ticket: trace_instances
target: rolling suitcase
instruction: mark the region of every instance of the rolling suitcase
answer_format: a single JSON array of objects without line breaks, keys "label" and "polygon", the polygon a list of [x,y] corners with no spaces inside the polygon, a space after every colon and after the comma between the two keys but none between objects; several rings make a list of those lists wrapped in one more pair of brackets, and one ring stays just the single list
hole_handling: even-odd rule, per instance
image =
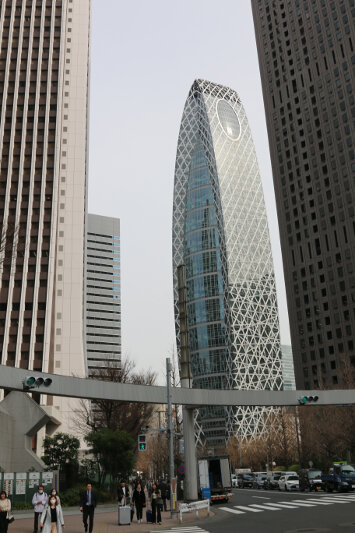
[{"label": "rolling suitcase", "polygon": [[146,512],[146,520],[149,524],[149,522],[152,523],[152,510],[150,509],[149,508]]},{"label": "rolling suitcase", "polygon": [[119,506],[118,509],[118,524],[121,525],[129,525],[131,522],[131,507],[129,506]]}]

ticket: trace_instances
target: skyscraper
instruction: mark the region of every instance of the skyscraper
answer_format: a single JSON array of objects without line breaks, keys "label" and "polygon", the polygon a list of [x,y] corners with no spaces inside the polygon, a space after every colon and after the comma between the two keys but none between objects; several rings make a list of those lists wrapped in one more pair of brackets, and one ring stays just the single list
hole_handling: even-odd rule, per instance
[{"label": "skyscraper", "polygon": [[[203,80],[196,80],[191,87],[184,109],[179,135],[176,159],[173,216],[173,263],[176,330],[179,350],[179,338],[177,268],[180,264],[186,264],[188,333],[194,387],[207,388],[282,389],[282,373],[278,314],[273,266],[262,187],[255,151],[245,111],[236,92],[226,87]],[[220,444],[237,427],[240,437],[250,437],[258,433],[264,422],[264,410],[241,408],[228,411],[211,407],[200,411],[200,421],[209,445]]]},{"label": "skyscraper", "polygon": [[[12,366],[69,375],[85,376],[85,368],[83,340],[84,247],[87,176],[87,136],[90,6],[90,0],[2,0],[0,23],[0,225],[7,258],[2,251],[0,270],[0,328],[1,362]],[[47,397],[41,400],[60,409],[66,425],[62,430],[71,430],[76,427],[70,425],[71,400]]]},{"label": "skyscraper", "polygon": [[89,375],[105,367],[119,368],[121,363],[121,306],[120,273],[120,219],[90,214],[89,213],[87,227],[86,254],[86,300],[85,304],[86,342],[86,364]]},{"label": "skyscraper", "polygon": [[298,0],[292,1],[252,0],[252,4],[269,140],[282,249],[297,387],[309,389],[320,386],[338,387],[355,368],[355,164],[354,139],[355,97],[354,70],[355,61],[354,42],[354,0]]},{"label": "skyscraper", "polygon": [[296,388],[294,370],[292,347],[288,345],[281,345],[282,360],[283,378],[283,386],[284,390],[295,390]]}]

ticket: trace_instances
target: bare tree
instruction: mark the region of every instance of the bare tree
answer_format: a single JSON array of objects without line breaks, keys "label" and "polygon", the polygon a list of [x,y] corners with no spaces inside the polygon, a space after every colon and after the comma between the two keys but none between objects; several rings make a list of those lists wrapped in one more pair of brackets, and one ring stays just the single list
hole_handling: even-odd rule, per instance
[{"label": "bare tree", "polygon": [[[86,428],[86,433],[90,430],[110,429],[113,430],[123,430],[131,435],[133,439],[137,439],[139,433],[142,427],[148,424],[154,409],[154,405],[141,402],[134,402],[134,403],[101,399],[88,402],[85,401],[81,402],[81,410],[79,414],[78,421],[81,426]],[[97,370],[90,376],[95,379],[117,383],[129,383],[139,385],[154,385],[156,377],[156,373],[150,370],[143,372],[136,371],[134,362],[126,357],[122,362],[121,368],[117,368],[116,364],[109,360],[105,362],[105,367]]]}]

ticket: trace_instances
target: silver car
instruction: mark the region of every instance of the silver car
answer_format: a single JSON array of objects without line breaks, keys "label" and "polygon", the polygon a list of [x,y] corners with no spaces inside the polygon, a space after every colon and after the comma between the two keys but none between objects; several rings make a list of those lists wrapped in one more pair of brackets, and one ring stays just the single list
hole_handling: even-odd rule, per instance
[{"label": "silver car", "polygon": [[298,475],[293,473],[294,474],[288,474],[281,476],[278,482],[279,486],[279,490],[291,491],[292,490],[298,490],[299,488],[299,479]]}]

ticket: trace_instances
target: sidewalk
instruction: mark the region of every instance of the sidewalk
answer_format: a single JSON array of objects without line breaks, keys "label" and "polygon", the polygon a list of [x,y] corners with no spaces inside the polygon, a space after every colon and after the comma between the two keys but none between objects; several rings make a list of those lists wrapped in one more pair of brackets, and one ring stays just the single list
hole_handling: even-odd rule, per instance
[{"label": "sidewalk", "polygon": [[[145,509],[143,514],[144,522],[138,525],[135,516],[131,525],[123,526],[118,526],[118,510],[112,510],[112,506],[98,506],[95,512],[94,525],[93,533],[146,533],[152,531],[164,530],[179,526],[178,514],[172,520],[170,516],[170,511],[162,512],[162,525],[156,525],[145,523]],[[65,527],[62,533],[84,533],[84,529],[82,521],[82,515],[77,508],[63,508]],[[15,520],[8,528],[8,533],[33,533],[33,513],[18,511],[14,512]],[[207,517],[207,511],[204,509],[199,511],[199,518],[195,517],[195,512],[183,513],[183,523],[180,525],[187,524],[198,523],[199,520]]]}]

